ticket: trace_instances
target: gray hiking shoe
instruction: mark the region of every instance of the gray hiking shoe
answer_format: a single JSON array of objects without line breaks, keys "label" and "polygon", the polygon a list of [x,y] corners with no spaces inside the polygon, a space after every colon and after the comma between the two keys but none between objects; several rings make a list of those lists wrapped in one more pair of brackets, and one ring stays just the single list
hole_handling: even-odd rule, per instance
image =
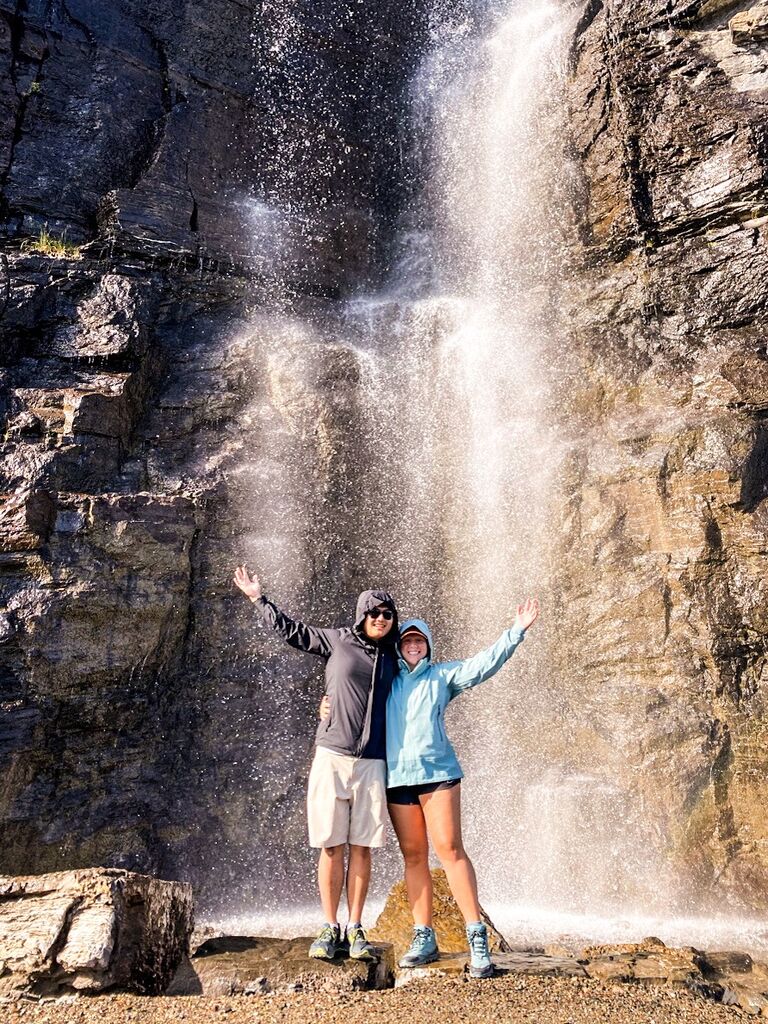
[{"label": "gray hiking shoe", "polygon": [[466,930],[470,954],[469,974],[473,978],[488,978],[492,976],[494,971],[489,952],[487,929],[485,924],[479,922],[468,925]]},{"label": "gray hiking shoe", "polygon": [[332,960],[340,953],[347,949],[342,939],[340,926],[336,925],[325,924],[316,938],[310,946],[308,954],[310,958]]},{"label": "gray hiking shoe", "polygon": [[427,926],[415,926],[413,930],[413,939],[410,947],[399,962],[399,967],[404,968],[415,967],[430,963],[439,959],[439,952],[434,930]]},{"label": "gray hiking shoe", "polygon": [[377,960],[378,956],[374,948],[368,941],[364,930],[360,924],[350,924],[346,930],[346,937],[349,947],[349,958],[355,960],[370,961]]}]

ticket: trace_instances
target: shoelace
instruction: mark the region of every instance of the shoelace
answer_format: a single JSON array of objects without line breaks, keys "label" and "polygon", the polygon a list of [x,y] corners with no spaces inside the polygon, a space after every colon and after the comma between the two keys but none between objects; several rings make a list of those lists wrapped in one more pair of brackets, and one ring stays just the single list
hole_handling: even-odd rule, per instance
[{"label": "shoelace", "polygon": [[419,953],[430,943],[431,937],[431,932],[429,928],[417,927],[414,930],[414,935],[409,952]]},{"label": "shoelace", "polygon": [[487,937],[487,933],[484,931],[476,930],[469,933],[468,939],[473,957],[483,957],[489,955]]},{"label": "shoelace", "polygon": [[321,931],[318,937],[319,940],[325,940],[336,941],[336,936],[335,931],[330,925],[325,925]]}]

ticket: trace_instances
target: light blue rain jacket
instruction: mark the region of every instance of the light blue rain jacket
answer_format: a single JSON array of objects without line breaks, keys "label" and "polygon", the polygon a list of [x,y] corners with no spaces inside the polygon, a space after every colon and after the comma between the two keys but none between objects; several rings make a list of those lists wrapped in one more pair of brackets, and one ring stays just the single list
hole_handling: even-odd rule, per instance
[{"label": "light blue rain jacket", "polygon": [[420,619],[410,619],[401,626],[400,634],[414,626],[428,638],[429,654],[410,671],[402,657],[386,703],[387,788],[425,784],[464,777],[456,755],[446,735],[444,724],[444,713],[448,703],[462,692],[492,677],[506,662],[523,639],[524,631],[516,628],[507,629],[490,648],[468,659],[437,664],[431,661],[433,646],[431,632],[427,624]]}]

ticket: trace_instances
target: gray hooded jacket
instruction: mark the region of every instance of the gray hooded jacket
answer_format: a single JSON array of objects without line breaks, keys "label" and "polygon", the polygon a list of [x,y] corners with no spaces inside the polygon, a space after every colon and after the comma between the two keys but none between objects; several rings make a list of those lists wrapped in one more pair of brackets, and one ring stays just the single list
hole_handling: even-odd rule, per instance
[{"label": "gray hooded jacket", "polygon": [[[313,627],[291,618],[263,595],[255,603],[266,623],[291,646],[298,650],[318,655],[326,659],[325,674],[326,690],[331,702],[330,716],[318,725],[316,744],[339,753],[365,758],[386,759],[386,702],[397,667],[396,643],[398,631],[397,615],[393,599],[387,591],[370,589],[358,597],[354,627],[337,629]],[[381,603],[388,605],[395,612],[392,627],[382,642],[374,642],[364,634],[363,625],[366,613]]]}]

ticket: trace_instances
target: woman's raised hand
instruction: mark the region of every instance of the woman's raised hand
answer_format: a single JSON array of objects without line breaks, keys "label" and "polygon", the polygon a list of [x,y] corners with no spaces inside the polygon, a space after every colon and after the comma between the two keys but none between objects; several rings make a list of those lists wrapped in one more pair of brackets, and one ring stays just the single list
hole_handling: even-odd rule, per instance
[{"label": "woman's raised hand", "polygon": [[518,605],[515,623],[515,627],[519,628],[525,631],[536,621],[539,613],[539,605],[538,598],[527,598],[524,604]]},{"label": "woman's raised hand", "polygon": [[234,578],[235,585],[254,602],[262,596],[262,592],[259,580],[256,574],[250,577],[246,565],[236,567]]}]

